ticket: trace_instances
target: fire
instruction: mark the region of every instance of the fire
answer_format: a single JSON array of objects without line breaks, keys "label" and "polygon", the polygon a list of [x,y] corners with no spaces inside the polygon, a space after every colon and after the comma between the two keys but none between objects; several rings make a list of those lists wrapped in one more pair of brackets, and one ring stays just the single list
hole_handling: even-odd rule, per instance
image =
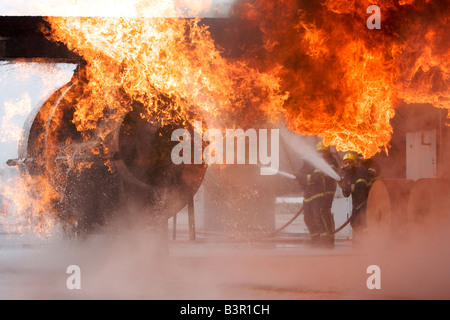
[{"label": "fire", "polygon": [[[291,94],[285,106],[288,127],[302,134],[322,136],[326,144],[335,146],[339,151],[353,150],[368,158],[383,150],[387,153],[392,132],[390,121],[395,114],[395,107],[402,102],[430,103],[437,107],[449,108],[449,39],[446,31],[450,15],[447,5],[430,1],[399,1],[391,0],[369,1],[354,1],[336,0],[299,2],[294,0],[287,0],[275,2],[267,0],[243,1],[234,11],[246,21],[259,27],[264,34],[265,58],[254,63],[263,69],[277,63],[282,65],[281,86]],[[366,11],[369,5],[379,5],[382,13],[382,30],[370,30],[365,26],[369,16]]]},{"label": "fire", "polygon": [[[18,232],[22,234],[33,232],[40,236],[46,236],[51,234],[55,226],[56,218],[52,213],[52,206],[56,200],[61,198],[57,190],[52,187],[50,179],[55,177],[22,174],[12,169],[1,171],[2,184],[0,186],[0,194],[6,198],[6,203],[10,205],[9,214],[0,217],[0,222],[3,228],[10,232]],[[32,63],[19,60],[12,63],[1,64],[3,74],[6,80],[3,84],[6,92],[12,91],[13,96],[15,91],[10,89],[19,86],[17,97],[4,101],[4,115],[1,121],[1,140],[5,146],[14,146],[21,145],[25,142],[22,135],[24,128],[16,124],[25,122],[36,106],[34,106],[31,92],[20,92],[20,84],[26,86],[32,83],[39,93],[38,101],[46,100],[57,87],[57,83],[63,83],[70,79],[71,74],[66,65],[62,67],[53,65],[37,59]]]},{"label": "fire", "polygon": [[21,234],[26,234],[33,233],[40,237],[47,237],[52,235],[57,226],[58,218],[53,214],[52,205],[56,199],[60,199],[60,196],[55,189],[51,187],[51,182],[48,178],[26,176],[18,178],[16,177],[7,179],[1,187],[1,192],[7,199],[11,199],[14,209],[11,216],[0,217],[0,223],[7,232],[15,232]]},{"label": "fire", "polygon": [[[132,109],[132,102],[137,101],[144,105],[148,114],[143,116],[154,117],[156,113],[160,122],[169,121],[193,111],[222,124],[238,123],[244,126],[280,112],[285,97],[280,91],[277,77],[270,73],[262,74],[239,61],[228,61],[221,56],[221,51],[217,48],[206,27],[201,25],[198,19],[132,18],[66,18],[49,17],[52,29],[48,36],[53,40],[64,42],[68,47],[82,56],[87,61],[85,75],[89,81],[84,96],[77,102],[74,122],[80,132],[94,129],[98,130],[97,135],[103,137],[108,135],[110,130],[117,127],[117,123]],[[160,92],[176,100],[170,111],[161,109]],[[98,128],[100,118],[105,123]],[[249,111],[253,112],[251,118],[246,115]]]},{"label": "fire", "polygon": [[[50,97],[39,113],[33,125],[40,134],[31,142],[30,171],[17,185],[10,184],[5,194],[16,194],[14,198],[22,225],[34,230],[40,235],[48,235],[59,221],[69,225],[75,221],[57,216],[58,207],[68,191],[64,189],[69,178],[69,172],[89,170],[94,164],[91,159],[104,160],[104,165],[114,170],[110,162],[113,154],[111,141],[115,141],[123,120],[138,104],[141,118],[161,125],[186,121],[203,120],[217,128],[249,127],[260,121],[277,120],[283,115],[283,104],[288,96],[280,90],[277,65],[264,73],[252,68],[243,61],[235,61],[223,58],[221,49],[216,46],[206,26],[202,25],[200,19],[164,18],[160,16],[176,14],[166,2],[156,7],[148,6],[149,2],[135,1],[136,17],[119,17],[114,14],[107,17],[47,17],[50,29],[41,28],[49,39],[63,43],[80,55],[83,59],[71,82]],[[195,12],[206,8],[193,7]],[[67,115],[74,117],[67,123]],[[72,133],[64,137],[66,130]],[[66,106],[60,109],[59,104]]]},{"label": "fire", "polygon": [[[262,122],[284,120],[289,128],[302,134],[322,136],[326,145],[333,145],[340,151],[353,150],[368,158],[383,150],[387,153],[392,133],[390,122],[394,116],[396,106],[403,102],[430,103],[437,107],[449,108],[449,39],[446,30],[450,23],[449,9],[442,3],[425,0],[297,1],[247,0],[238,2],[233,12],[246,24],[256,26],[263,32],[262,47],[249,49],[244,57],[237,59],[225,58],[221,49],[215,43],[207,27],[197,18],[178,18],[200,12],[212,4],[206,0],[199,6],[192,6],[182,12],[175,10],[174,1],[134,1],[124,9],[125,17],[116,12],[107,10],[105,16],[73,15],[46,17],[50,27],[41,29],[50,40],[63,43],[82,57],[83,61],[64,98],[74,109],[71,121],[80,137],[81,142],[45,134],[63,125],[57,121],[64,118],[63,110],[48,108],[40,115],[45,133],[39,138],[45,154],[53,154],[41,163],[48,174],[26,183],[32,189],[38,189],[39,204],[34,219],[40,220],[42,227],[48,226],[45,212],[49,212],[65,191],[56,188],[65,178],[57,161],[65,159],[70,170],[88,168],[92,163],[73,161],[77,156],[102,155],[111,153],[109,141],[115,137],[124,118],[138,103],[142,110],[140,118],[161,123],[203,120],[217,128],[249,128]],[[382,30],[368,30],[366,8],[373,4],[379,5],[382,12]],[[76,8],[85,13],[84,1]]]},{"label": "fire", "polygon": [[446,31],[450,26],[450,10],[447,5],[441,8],[437,5],[431,16],[428,10],[405,30],[402,31],[409,34],[401,45],[402,54],[398,61],[398,83],[399,97],[408,103],[429,103],[436,107],[450,109],[450,37]]}]

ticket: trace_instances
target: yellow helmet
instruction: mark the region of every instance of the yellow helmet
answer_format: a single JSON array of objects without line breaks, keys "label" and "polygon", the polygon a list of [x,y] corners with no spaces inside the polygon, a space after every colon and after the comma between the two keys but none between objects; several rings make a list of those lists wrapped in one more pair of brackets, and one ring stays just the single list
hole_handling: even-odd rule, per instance
[{"label": "yellow helmet", "polygon": [[316,150],[319,151],[328,151],[330,149],[329,146],[325,146],[323,142],[324,141],[319,141],[316,145]]},{"label": "yellow helmet", "polygon": [[355,154],[348,152],[350,153],[346,153],[343,158],[343,160],[352,160],[356,165],[357,161],[357,156]]}]

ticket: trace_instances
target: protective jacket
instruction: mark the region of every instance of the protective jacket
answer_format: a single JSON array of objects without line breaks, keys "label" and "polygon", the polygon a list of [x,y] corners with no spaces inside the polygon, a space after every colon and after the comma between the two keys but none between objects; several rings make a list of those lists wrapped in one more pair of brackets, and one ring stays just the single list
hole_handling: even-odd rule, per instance
[{"label": "protective jacket", "polygon": [[371,187],[378,177],[378,168],[368,162],[367,162],[351,171],[344,174],[339,184],[342,189],[343,195],[346,197],[352,196],[352,214],[351,227],[357,231],[363,231],[366,227],[366,212],[367,202],[370,190]]},{"label": "protective jacket", "polygon": [[[304,203],[307,203],[316,199],[327,198],[328,200],[333,199],[336,189],[336,181],[332,178],[323,172],[319,169],[315,168],[307,162],[303,167],[300,172],[297,176],[297,180],[304,190]],[[333,170],[337,170],[337,161],[330,155],[325,159],[329,163]]]},{"label": "protective jacket", "polygon": [[352,213],[356,214],[366,205],[369,191],[371,183],[371,180],[367,173],[367,171],[362,168],[358,168],[353,172],[347,173],[343,178],[340,183],[344,197],[352,196]]},{"label": "protective jacket", "polygon": [[[310,163],[305,163],[297,177],[298,182],[304,191],[304,198],[303,202],[304,210],[304,219],[313,241],[320,241],[320,239],[327,239],[328,244],[334,244],[334,220],[331,213],[331,208],[334,196],[336,190],[337,182],[319,169],[315,168]],[[325,155],[325,160],[329,163],[333,170],[337,170],[337,162],[330,152]]]}]

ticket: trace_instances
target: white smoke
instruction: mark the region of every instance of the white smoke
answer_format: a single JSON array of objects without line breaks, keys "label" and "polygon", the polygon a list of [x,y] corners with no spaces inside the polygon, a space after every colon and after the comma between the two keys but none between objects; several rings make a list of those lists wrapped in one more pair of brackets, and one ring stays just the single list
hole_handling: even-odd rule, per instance
[{"label": "white smoke", "polygon": [[229,16],[233,5],[236,0],[200,0],[196,1],[184,0],[99,0],[95,1],[81,0],[43,0],[39,1],[21,0],[0,0],[0,15],[15,16],[72,16],[121,17],[179,17],[188,18],[192,17],[205,18],[221,18]]},{"label": "white smoke", "polygon": [[288,130],[286,127],[281,127],[280,132],[281,138],[285,144],[289,147],[290,151],[294,152],[298,156],[312,165],[337,181],[341,180],[339,176],[333,169],[321,156],[317,151],[305,137]]}]

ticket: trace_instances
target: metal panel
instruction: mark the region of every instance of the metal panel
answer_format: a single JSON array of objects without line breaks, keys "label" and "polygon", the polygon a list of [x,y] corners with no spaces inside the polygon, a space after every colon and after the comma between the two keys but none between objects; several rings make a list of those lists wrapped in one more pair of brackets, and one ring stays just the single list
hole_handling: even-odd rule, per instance
[{"label": "metal panel", "polygon": [[407,163],[406,178],[408,179],[417,180],[421,178],[436,178],[437,168],[436,170],[437,148],[437,134],[436,129],[424,131],[410,132],[406,133],[406,153]]}]

